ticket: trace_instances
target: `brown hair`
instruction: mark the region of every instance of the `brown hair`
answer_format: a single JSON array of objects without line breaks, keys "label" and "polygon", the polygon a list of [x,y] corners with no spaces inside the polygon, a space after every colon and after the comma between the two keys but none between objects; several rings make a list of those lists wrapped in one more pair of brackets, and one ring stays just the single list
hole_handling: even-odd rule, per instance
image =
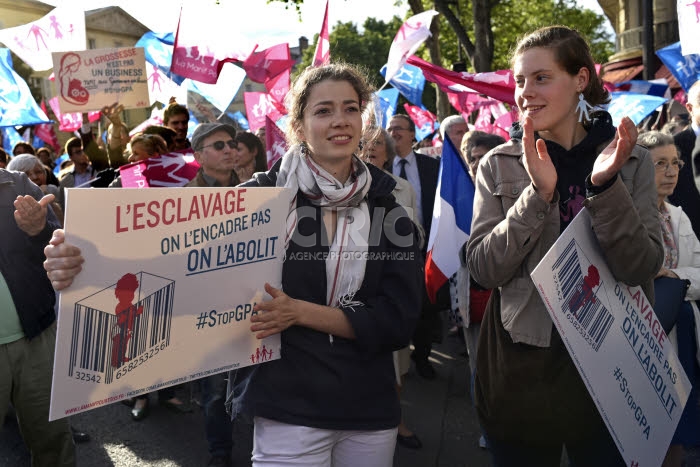
[{"label": "brown hair", "polygon": [[152,125],[143,130],[143,135],[156,135],[160,136],[164,140],[169,150],[175,143],[176,132],[170,128],[160,125]]},{"label": "brown hair", "polygon": [[132,148],[136,144],[141,144],[149,155],[152,156],[157,153],[161,155],[169,153],[165,140],[160,135],[153,134],[138,133],[132,137],[129,144]]},{"label": "brown hair", "polygon": [[588,44],[578,31],[564,26],[549,26],[537,30],[520,39],[511,58],[511,64],[517,56],[532,48],[547,48],[553,50],[556,62],[568,73],[573,76],[577,74],[581,68],[587,68],[589,72],[589,79],[587,87],[583,91],[584,97],[590,105],[595,106],[609,102],[610,98],[608,91],[604,88],[601,80],[596,73],[595,66]]},{"label": "brown hair", "polygon": [[[12,151],[14,157],[20,154],[29,154],[34,155],[36,154],[35,149],[32,145],[24,141],[20,141],[14,145]],[[21,152],[16,152],[19,148]]]},{"label": "brown hair", "polygon": [[178,104],[175,100],[171,100],[171,101],[164,111],[164,115],[163,120],[165,125],[167,125],[171,117],[182,114],[187,116],[188,121],[189,119],[189,113],[188,109],[184,105]]},{"label": "brown hair", "polygon": [[71,151],[75,148],[81,148],[82,146],[82,141],[80,138],[76,137],[72,137],[66,142],[65,146],[65,150],[66,154],[70,157],[72,156]]},{"label": "brown hair", "polygon": [[365,73],[359,70],[356,66],[344,63],[335,63],[321,67],[307,68],[296,80],[285,100],[289,113],[289,122],[287,128],[287,138],[291,144],[299,143],[297,132],[301,128],[305,111],[310,93],[314,86],[326,80],[341,81],[348,82],[358,94],[361,111],[364,111],[371,99],[373,90],[368,81]]}]

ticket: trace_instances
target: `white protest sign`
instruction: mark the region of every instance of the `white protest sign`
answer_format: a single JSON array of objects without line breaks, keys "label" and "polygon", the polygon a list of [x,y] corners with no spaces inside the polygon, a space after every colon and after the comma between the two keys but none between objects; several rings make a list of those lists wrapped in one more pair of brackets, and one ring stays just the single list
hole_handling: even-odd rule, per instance
[{"label": "white protest sign", "polygon": [[151,188],[146,190],[132,189],[67,189],[66,223],[66,241],[79,247],[85,260],[82,270],[70,287],[61,294],[50,410],[50,421],[164,387],[200,378],[212,374],[280,358],[280,336],[276,335],[258,340],[250,329],[254,303],[271,299],[264,291],[265,282],[280,288],[284,246],[284,232],[290,197],[287,189],[275,188]]},{"label": "white protest sign", "polygon": [[657,467],[661,465],[691,390],[691,385],[668,339],[641,288],[628,286],[614,279],[604,259],[591,227],[590,215],[584,208],[562,234],[531,275],[556,327],[560,334],[619,450],[627,465],[639,467]]},{"label": "white protest sign", "polygon": [[68,52],[57,52],[52,54],[59,105],[62,113],[92,111],[117,102],[123,105],[126,109],[148,107],[150,103],[148,91],[148,77],[143,48],[124,48],[98,49]]}]

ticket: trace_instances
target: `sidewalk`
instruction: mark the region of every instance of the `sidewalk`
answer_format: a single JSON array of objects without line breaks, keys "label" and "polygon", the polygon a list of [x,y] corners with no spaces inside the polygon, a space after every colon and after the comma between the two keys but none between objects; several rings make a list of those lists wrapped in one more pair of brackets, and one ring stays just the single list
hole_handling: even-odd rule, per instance
[{"label": "sidewalk", "polygon": [[489,465],[488,451],[478,448],[478,441],[480,434],[476,413],[471,405],[468,382],[469,367],[467,358],[459,355],[466,349],[461,339],[445,336],[442,344],[434,344],[431,359],[438,376],[434,381],[423,380],[412,367],[406,378],[402,394],[403,413],[407,426],[417,434],[423,443],[422,450],[412,450],[397,446],[394,462],[394,467],[485,467]]}]

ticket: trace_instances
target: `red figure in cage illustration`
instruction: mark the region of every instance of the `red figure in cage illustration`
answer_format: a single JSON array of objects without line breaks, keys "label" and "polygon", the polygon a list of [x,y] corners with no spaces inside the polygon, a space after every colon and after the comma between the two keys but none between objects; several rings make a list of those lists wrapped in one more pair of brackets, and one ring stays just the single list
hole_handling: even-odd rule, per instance
[{"label": "red figure in cage illustration", "polygon": [[584,307],[587,303],[591,302],[595,303],[596,299],[594,292],[594,288],[600,284],[600,276],[596,266],[590,265],[588,269],[587,274],[583,279],[583,283],[580,285],[578,290],[574,293],[569,302],[569,311],[578,317],[578,311]]},{"label": "red figure in cage illustration", "polygon": [[137,316],[141,315],[143,311],[143,306],[136,307],[132,303],[135,297],[135,291],[139,288],[139,283],[136,275],[128,273],[118,280],[114,293],[118,301],[115,311],[117,320],[112,331],[112,344],[111,361],[112,367],[117,368],[131,359],[126,355],[129,341],[132,335],[135,321]]}]

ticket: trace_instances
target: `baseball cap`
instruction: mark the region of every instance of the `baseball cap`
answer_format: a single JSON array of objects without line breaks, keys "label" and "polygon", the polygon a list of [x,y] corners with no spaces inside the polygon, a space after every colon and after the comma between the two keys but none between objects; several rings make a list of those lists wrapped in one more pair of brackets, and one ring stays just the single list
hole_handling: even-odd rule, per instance
[{"label": "baseball cap", "polygon": [[203,145],[203,141],[212,134],[218,131],[226,131],[234,140],[236,136],[236,131],[234,127],[228,124],[220,123],[200,123],[195,129],[191,138],[192,148],[196,151],[200,150]]}]

